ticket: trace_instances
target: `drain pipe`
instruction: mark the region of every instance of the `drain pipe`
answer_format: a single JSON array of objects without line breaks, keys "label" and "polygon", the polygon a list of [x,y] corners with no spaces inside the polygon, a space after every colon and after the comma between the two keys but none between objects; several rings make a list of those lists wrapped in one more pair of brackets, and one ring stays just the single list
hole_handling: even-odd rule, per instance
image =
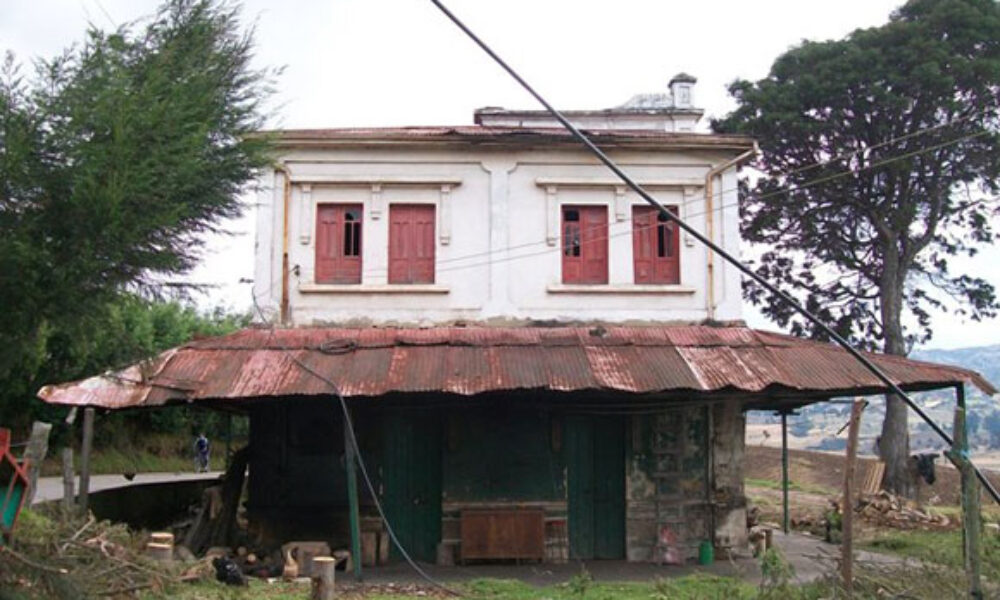
[{"label": "drain pipe", "polygon": [[281,325],[288,325],[290,318],[289,281],[290,266],[289,261],[289,210],[291,191],[291,175],[286,164],[282,163],[275,168],[275,172],[283,174],[283,183],[282,246],[280,318]]},{"label": "drain pipe", "polygon": [[[714,194],[713,189],[714,179],[733,166],[738,166],[757,155],[760,148],[755,140],[752,149],[724,163],[709,170],[705,177],[705,237],[714,242]],[[707,285],[706,304],[707,320],[711,321],[715,319],[715,293],[714,252],[708,249],[706,266],[707,272]]]}]

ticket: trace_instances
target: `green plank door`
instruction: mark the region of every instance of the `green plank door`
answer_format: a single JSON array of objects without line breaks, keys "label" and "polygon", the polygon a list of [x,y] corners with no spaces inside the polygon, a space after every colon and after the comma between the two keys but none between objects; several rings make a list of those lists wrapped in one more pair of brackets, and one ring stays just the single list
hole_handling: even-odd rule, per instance
[{"label": "green plank door", "polygon": [[565,444],[568,484],[568,524],[570,544],[570,557],[574,559],[590,559],[594,557],[594,516],[593,423],[590,418],[573,416],[566,419],[565,430]]},{"label": "green plank door", "polygon": [[574,417],[567,418],[565,430],[568,476],[568,519],[571,559],[624,559],[624,433],[621,419],[605,417]]},{"label": "green plank door", "polygon": [[[441,436],[440,419],[433,415],[396,412],[387,416],[383,437],[384,504],[387,516],[401,544],[416,560],[433,561],[436,556],[436,546],[440,540],[441,524]],[[392,548],[393,556],[400,558],[397,549]]]},{"label": "green plank door", "polygon": [[625,479],[624,431],[622,420],[615,418],[601,417],[594,422],[594,557],[600,559],[622,559],[625,555],[624,541],[625,537],[624,525]]}]

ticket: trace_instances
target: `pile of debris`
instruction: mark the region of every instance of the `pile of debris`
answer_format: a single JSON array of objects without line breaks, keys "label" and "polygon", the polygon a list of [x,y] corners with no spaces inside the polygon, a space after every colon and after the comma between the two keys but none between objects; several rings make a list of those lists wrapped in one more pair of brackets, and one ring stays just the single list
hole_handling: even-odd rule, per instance
[{"label": "pile of debris", "polygon": [[872,494],[863,495],[858,501],[855,511],[868,522],[875,525],[903,529],[925,529],[940,530],[953,528],[956,524],[945,515],[929,513],[914,502],[898,497],[885,490]]},{"label": "pile of debris", "polygon": [[131,532],[125,526],[95,519],[92,515],[85,519],[58,514],[58,507],[44,505],[22,514],[12,545],[0,547],[0,589],[13,590],[25,598],[62,598],[117,597],[129,596],[139,591],[162,591],[171,584],[183,580],[179,570],[166,569],[144,553],[145,537]]}]

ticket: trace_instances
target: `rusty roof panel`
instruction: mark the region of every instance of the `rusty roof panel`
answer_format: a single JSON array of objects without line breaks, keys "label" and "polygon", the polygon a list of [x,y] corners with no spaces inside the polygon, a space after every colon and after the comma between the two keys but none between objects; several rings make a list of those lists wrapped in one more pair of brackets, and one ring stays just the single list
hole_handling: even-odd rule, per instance
[{"label": "rusty roof panel", "polygon": [[[389,393],[440,392],[467,395],[506,390],[607,391],[642,394],[688,391],[696,392],[739,391],[758,396],[780,390],[839,395],[882,389],[877,379],[847,353],[833,345],[739,327],[675,326],[647,327],[602,327],[524,328],[450,327],[419,329],[365,328],[246,329],[227,336],[195,341],[119,372],[41,389],[39,396],[49,403],[119,408],[162,405],[166,402],[330,394],[328,379],[347,397],[371,397]],[[969,381],[990,394],[997,391],[977,373],[959,368],[875,354],[868,355],[900,385],[913,389]]]}]

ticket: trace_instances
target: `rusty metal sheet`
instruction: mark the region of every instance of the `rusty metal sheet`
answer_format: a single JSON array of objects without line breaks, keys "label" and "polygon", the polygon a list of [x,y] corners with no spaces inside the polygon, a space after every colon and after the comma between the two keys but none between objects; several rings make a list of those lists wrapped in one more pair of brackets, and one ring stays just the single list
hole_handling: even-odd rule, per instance
[{"label": "rusty metal sheet", "polygon": [[[391,393],[442,392],[463,395],[512,390],[607,391],[642,394],[678,391],[705,392],[736,390],[755,395],[778,389],[848,395],[856,391],[882,388],[877,379],[848,354],[833,345],[739,327],[676,326],[524,328],[452,327],[416,329],[363,328],[246,329],[227,336],[195,341],[116,373],[43,388],[38,397],[53,404],[90,405],[115,409],[186,401],[324,395],[332,393],[330,380],[345,397],[371,397]],[[968,381],[990,394],[997,391],[975,371],[876,354],[868,355],[903,387],[945,386]]]}]

